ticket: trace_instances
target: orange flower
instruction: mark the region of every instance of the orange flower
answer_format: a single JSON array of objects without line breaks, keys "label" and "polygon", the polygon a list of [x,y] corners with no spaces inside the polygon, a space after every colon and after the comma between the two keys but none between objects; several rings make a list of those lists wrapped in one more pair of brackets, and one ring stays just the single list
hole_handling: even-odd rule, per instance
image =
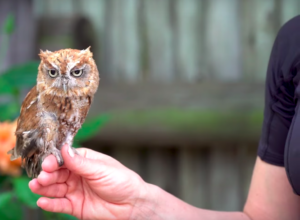
[{"label": "orange flower", "polygon": [[6,153],[15,146],[16,142],[16,139],[15,132],[17,124],[17,121],[15,121],[11,123],[7,122],[0,123],[0,174],[6,174],[16,176],[21,174],[21,170],[20,168],[21,164],[21,160],[19,157],[17,160],[11,161],[10,159],[10,155]]}]

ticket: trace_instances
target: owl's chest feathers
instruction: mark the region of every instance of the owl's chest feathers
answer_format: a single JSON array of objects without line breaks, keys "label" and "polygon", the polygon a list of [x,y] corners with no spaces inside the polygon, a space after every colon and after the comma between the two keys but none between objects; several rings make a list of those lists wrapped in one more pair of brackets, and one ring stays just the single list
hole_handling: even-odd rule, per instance
[{"label": "owl's chest feathers", "polygon": [[65,127],[75,133],[81,126],[82,122],[82,118],[85,118],[84,111],[90,104],[89,97],[68,97],[52,96],[46,95],[39,98],[39,104],[40,112],[49,113],[53,115],[56,119],[60,128],[61,126]]}]

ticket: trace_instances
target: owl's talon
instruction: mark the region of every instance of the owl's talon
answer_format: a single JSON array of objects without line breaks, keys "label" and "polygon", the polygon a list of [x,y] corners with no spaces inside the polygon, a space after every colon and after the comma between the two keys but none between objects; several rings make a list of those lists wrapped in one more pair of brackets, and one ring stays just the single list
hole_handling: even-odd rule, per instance
[{"label": "owl's talon", "polygon": [[51,153],[55,156],[59,166],[61,167],[64,163],[64,161],[62,157],[61,153],[58,149],[54,148],[55,149],[52,149]]}]

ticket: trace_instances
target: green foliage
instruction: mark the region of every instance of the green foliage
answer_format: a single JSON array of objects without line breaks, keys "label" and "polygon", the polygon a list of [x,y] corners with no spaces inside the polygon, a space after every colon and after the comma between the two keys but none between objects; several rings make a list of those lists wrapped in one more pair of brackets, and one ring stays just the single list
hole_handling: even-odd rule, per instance
[{"label": "green foliage", "polygon": [[36,202],[37,200],[40,196],[37,195],[31,192],[32,191],[28,188],[28,184],[30,180],[30,179],[24,176],[20,176],[22,177],[14,178],[12,180],[13,187],[18,199],[23,203],[29,207],[32,208],[37,208]]},{"label": "green foliage", "polygon": [[15,19],[13,15],[14,14],[10,14],[6,19],[3,26],[3,32],[9,35],[10,35],[14,32],[15,26]]},{"label": "green foliage", "polygon": [[7,82],[4,78],[0,76],[0,94],[11,94],[15,93],[14,88],[14,87]]},{"label": "green foliage", "polygon": [[7,179],[7,176],[0,176],[0,186],[1,186],[3,182]]},{"label": "green foliage", "polygon": [[2,73],[0,77],[0,81],[2,81],[12,89],[28,88],[32,87],[36,84],[36,80],[39,62],[35,61],[32,61],[27,63],[20,65],[15,66],[9,69]]},{"label": "green foliage", "polygon": [[0,117],[0,121],[4,121],[8,120],[12,121],[13,120],[18,116],[20,109],[20,105],[18,103],[14,102],[10,102],[8,103],[0,103],[0,113],[1,111]]},{"label": "green foliage", "polygon": [[[35,61],[31,61],[23,64],[14,66],[0,73],[0,122],[5,121],[14,121],[19,115],[22,100],[20,94],[24,91],[29,90],[36,84],[36,80],[39,62]],[[23,175],[19,177],[0,176],[0,220],[11,220],[22,219],[24,206],[30,209],[38,209],[36,202],[40,196],[32,193],[28,186],[30,180],[23,172]],[[80,147],[82,142],[87,140],[94,136],[105,123],[108,119],[108,115],[100,115],[96,117],[88,119],[83,125],[74,141],[74,147]],[[0,45],[5,45],[0,51],[0,65],[2,64],[8,48],[6,48],[9,43],[9,37],[13,32],[15,28],[14,17],[13,15],[9,15],[5,21],[2,28],[2,35],[4,36]],[[43,211],[43,218],[49,220],[73,220],[77,219],[72,216],[64,214],[52,213]]]},{"label": "green foliage", "polygon": [[76,220],[78,219],[73,216],[65,214],[59,213],[44,212],[44,215],[47,220]]},{"label": "green foliage", "polygon": [[98,131],[108,120],[108,116],[106,115],[100,115],[91,119],[86,120],[86,121],[82,126],[82,127],[78,132],[74,139],[74,142],[82,142],[87,140],[95,135]]},{"label": "green foliage", "polygon": [[16,200],[14,197],[13,192],[6,192],[1,194],[0,195],[0,219],[3,220],[14,220],[21,219],[22,217],[22,211],[20,208],[20,204]]}]

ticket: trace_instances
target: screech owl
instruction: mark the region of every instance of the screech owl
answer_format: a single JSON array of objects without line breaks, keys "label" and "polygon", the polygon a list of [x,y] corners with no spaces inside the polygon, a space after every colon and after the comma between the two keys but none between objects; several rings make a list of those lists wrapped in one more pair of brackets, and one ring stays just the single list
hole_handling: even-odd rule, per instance
[{"label": "screech owl", "polygon": [[55,52],[47,51],[41,51],[39,55],[41,60],[38,70],[37,85],[33,87],[27,95],[22,104],[20,115],[17,121],[17,126],[15,134],[17,138],[16,146],[10,151],[12,160],[22,157],[22,165],[26,170],[28,176],[34,178],[38,176],[41,170],[41,163],[48,155],[53,154],[61,167],[64,162],[60,150],[62,146],[66,143],[72,146],[73,139],[83,123],[87,115],[95,93],[99,84],[99,75],[97,67],[89,48],[84,50],[64,49]]}]

